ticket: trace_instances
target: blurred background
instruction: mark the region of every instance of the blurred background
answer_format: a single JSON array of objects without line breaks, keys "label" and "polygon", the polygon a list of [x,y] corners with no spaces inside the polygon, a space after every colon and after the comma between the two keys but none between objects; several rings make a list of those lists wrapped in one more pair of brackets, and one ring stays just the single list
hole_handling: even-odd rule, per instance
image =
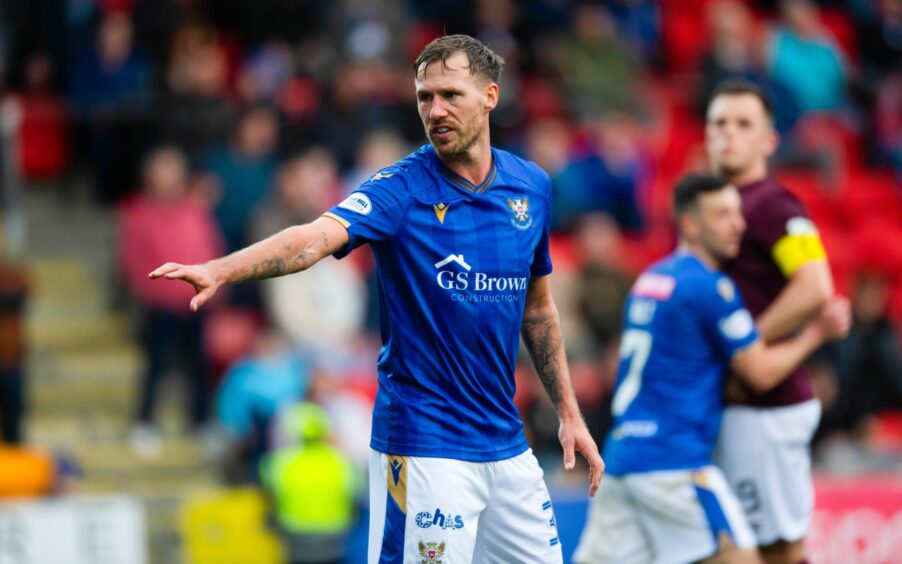
[{"label": "blurred background", "polygon": [[[538,162],[554,179],[554,289],[562,314],[575,389],[599,444],[608,426],[622,302],[636,273],[674,247],[668,197],[676,177],[705,167],[702,112],[718,80],[739,76],[758,82],[774,98],[782,144],[773,164],[778,176],[803,200],[821,230],[839,290],[853,298],[855,321],[849,338],[816,354],[809,365],[826,412],[814,446],[819,503],[809,547],[812,563],[891,562],[902,553],[902,143],[902,0],[604,0],[340,1],[294,0],[0,0],[0,170],[2,174],[2,253],[0,279],[0,563],[251,563],[365,560],[368,443],[379,341],[372,258],[364,248],[345,261],[325,260],[303,275],[233,287],[198,315],[187,315],[192,288],[177,282],[148,282],[146,274],[164,261],[201,262],[317,216],[377,171],[425,142],[413,97],[412,62],[424,44],[444,33],[469,33],[506,58],[499,105],[492,115],[492,143]],[[585,515],[585,470],[563,474],[554,411],[523,355],[516,398],[533,448],[547,473],[566,556],[574,549]]]}]

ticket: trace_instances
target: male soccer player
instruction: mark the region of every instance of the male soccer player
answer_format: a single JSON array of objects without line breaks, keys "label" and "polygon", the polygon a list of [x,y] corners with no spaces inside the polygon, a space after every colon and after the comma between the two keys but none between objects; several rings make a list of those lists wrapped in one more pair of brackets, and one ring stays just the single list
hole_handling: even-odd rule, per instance
[{"label": "male soccer player", "polygon": [[[774,129],[771,103],[755,84],[732,80],[719,85],[708,108],[706,131],[707,152],[714,169],[739,188],[747,228],[737,257],[725,264],[725,271],[736,281],[764,341],[772,344],[792,334],[816,314],[833,294],[833,283],[826,256],[817,231],[800,202],[768,174],[767,158],[777,149],[778,137]],[[763,394],[748,390],[725,411],[715,461],[739,497],[767,562],[796,564],[804,560],[803,540],[809,529],[814,500],[810,468],[809,444],[820,419],[820,406],[804,368],[799,368],[777,387]]]},{"label": "male soccer player", "polygon": [[330,254],[341,258],[357,247],[369,242],[377,261],[383,346],[378,362],[379,390],[375,404],[370,472],[370,562],[561,562],[562,555],[551,503],[538,463],[527,446],[513,400],[515,363],[521,334],[539,375],[558,411],[565,468],[573,468],[575,450],[587,459],[590,469],[590,496],[597,491],[604,465],[581,417],[570,382],[557,312],[547,280],[552,268],[549,252],[550,179],[539,167],[490,146],[489,115],[498,102],[502,59],[480,42],[468,36],[454,35],[437,39],[425,47],[413,66],[418,109],[430,144],[376,174],[347,199],[310,224],[290,228],[238,252],[203,265],[165,264],[150,276],[185,280],[197,288],[190,307],[196,311],[222,284],[282,275],[303,270]]},{"label": "male soccer player", "polygon": [[753,388],[762,392],[774,386],[825,340],[839,337],[848,330],[850,315],[848,301],[834,299],[819,317],[794,338],[776,345],[764,345],[731,279],[718,271],[723,262],[737,255],[744,227],[739,192],[723,178],[705,175],[689,175],[676,186],[672,204],[681,239],[677,251],[651,266],[638,278],[625,305],[625,324],[621,344],[621,358],[612,405],[615,423],[604,449],[608,475],[599,496],[595,499],[574,560],[581,563],[604,564],[715,562],[758,562],[754,536],[720,470],[711,465],[723,405],[723,383],[727,366]]}]

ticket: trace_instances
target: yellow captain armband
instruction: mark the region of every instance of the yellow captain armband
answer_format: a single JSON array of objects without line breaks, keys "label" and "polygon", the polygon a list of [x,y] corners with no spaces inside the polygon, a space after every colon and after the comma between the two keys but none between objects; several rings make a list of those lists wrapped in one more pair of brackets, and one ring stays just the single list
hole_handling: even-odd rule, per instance
[{"label": "yellow captain armband", "polygon": [[801,217],[796,217],[789,220],[786,227],[787,233],[777,241],[772,250],[773,257],[785,277],[789,278],[803,265],[813,261],[826,260],[826,253],[816,228],[809,218]]}]

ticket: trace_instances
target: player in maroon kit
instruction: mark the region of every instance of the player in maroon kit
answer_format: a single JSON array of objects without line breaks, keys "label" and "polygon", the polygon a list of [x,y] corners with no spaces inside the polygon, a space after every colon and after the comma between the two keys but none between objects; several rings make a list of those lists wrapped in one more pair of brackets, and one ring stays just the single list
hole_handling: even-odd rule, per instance
[{"label": "player in maroon kit", "polygon": [[[725,272],[734,279],[764,341],[775,342],[792,334],[819,312],[835,291],[821,240],[802,203],[768,174],[767,160],[777,148],[779,139],[774,127],[771,103],[756,85],[742,81],[729,81],[719,85],[707,109],[706,149],[713,168],[739,188],[747,227],[738,257],[726,265]],[[760,396],[744,389],[725,411],[715,458],[743,505],[766,562],[797,563],[805,561],[803,541],[809,530],[814,503],[809,444],[820,418],[820,408],[807,373],[801,367],[774,389]]]}]

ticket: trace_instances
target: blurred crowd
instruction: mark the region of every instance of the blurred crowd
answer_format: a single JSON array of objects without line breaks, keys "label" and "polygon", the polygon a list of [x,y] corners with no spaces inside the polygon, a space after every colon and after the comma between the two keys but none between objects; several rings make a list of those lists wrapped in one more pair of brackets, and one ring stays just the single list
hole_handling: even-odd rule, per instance
[{"label": "blurred crowd", "polygon": [[[268,456],[303,439],[302,424],[279,424],[302,399],[321,405],[338,451],[358,472],[365,468],[378,345],[377,295],[371,257],[364,249],[345,261],[327,260],[302,275],[235,287],[199,316],[186,312],[193,289],[179,282],[148,282],[146,274],[164,261],[202,262],[293,225],[312,220],[374,173],[425,142],[414,101],[411,62],[426,43],[442,33],[468,33],[481,39],[506,59],[499,106],[492,115],[493,143],[538,162],[554,179],[554,283],[563,314],[576,391],[599,443],[610,420],[608,405],[616,364],[621,305],[635,273],[673,246],[674,237],[667,213],[669,189],[680,173],[706,167],[701,147],[705,104],[718,81],[735,76],[756,81],[774,98],[782,146],[773,163],[808,205],[825,238],[839,288],[855,298],[856,322],[849,340],[815,358],[813,369],[826,410],[821,437],[902,440],[902,424],[891,425],[902,406],[902,364],[898,323],[902,318],[902,187],[902,0],[608,0],[604,1],[512,0],[433,1],[197,0],[5,0],[0,3],[0,94],[21,116],[17,137],[18,172],[30,184],[88,177],[97,206],[115,206],[119,225],[117,270],[135,303],[146,364],[131,437],[137,450],[151,456],[160,446],[154,418],[160,381],[175,358],[186,380],[186,417],[203,438],[227,430],[229,480],[259,482]],[[555,414],[525,358],[518,371],[518,401],[534,449],[552,469],[558,456]],[[3,371],[0,388],[14,387]]]}]

